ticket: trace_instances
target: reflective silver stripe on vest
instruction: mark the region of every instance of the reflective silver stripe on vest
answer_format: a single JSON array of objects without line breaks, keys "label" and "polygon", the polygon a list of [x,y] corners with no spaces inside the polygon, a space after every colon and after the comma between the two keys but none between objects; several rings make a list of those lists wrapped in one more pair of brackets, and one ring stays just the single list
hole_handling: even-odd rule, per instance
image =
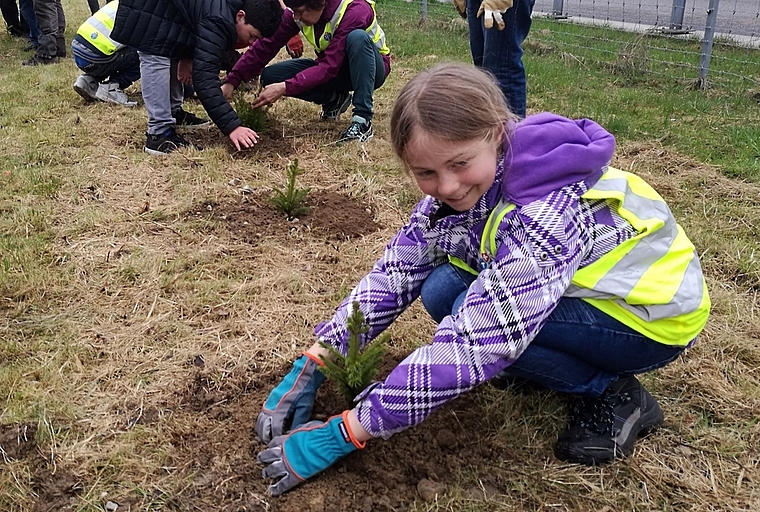
[{"label": "reflective silver stripe on vest", "polygon": [[629,252],[620,259],[594,286],[593,291],[573,284],[569,286],[564,295],[570,297],[604,299],[615,299],[618,304],[645,321],[651,321],[666,318],[670,318],[698,310],[702,302],[704,289],[701,269],[696,252],[692,250],[693,256],[688,264],[678,289],[673,297],[666,304],[646,305],[631,305],[622,300],[631,292],[642,276],[656,261],[668,256],[674,242],[679,235],[685,238],[685,234],[680,230],[665,203],[637,195],[628,189],[627,179],[617,179],[601,180],[594,185],[594,190],[624,192],[623,208],[632,212],[640,219],[655,218],[665,222],[661,228],[638,239]]}]

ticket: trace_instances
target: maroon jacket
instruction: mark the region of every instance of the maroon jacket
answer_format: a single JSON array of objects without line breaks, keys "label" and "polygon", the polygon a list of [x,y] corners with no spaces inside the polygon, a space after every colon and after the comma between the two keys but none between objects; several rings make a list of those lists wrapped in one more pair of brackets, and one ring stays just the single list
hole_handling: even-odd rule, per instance
[{"label": "maroon jacket", "polygon": [[[336,77],[345,59],[346,40],[349,33],[357,29],[367,29],[375,17],[371,6],[363,0],[354,0],[347,7],[343,17],[333,35],[332,39],[324,52],[318,52],[316,58],[317,66],[310,67],[285,82],[287,96],[297,95],[327,82]],[[280,26],[272,37],[255,41],[243,55],[224,80],[237,88],[241,82],[247,82],[259,76],[264,68],[286,44],[290,38],[299,33],[299,28],[294,19],[292,11],[285,8]],[[316,40],[321,37],[326,23],[330,20],[340,4],[341,0],[328,0],[320,19],[314,27]],[[383,55],[386,77],[390,71],[390,55]]]}]

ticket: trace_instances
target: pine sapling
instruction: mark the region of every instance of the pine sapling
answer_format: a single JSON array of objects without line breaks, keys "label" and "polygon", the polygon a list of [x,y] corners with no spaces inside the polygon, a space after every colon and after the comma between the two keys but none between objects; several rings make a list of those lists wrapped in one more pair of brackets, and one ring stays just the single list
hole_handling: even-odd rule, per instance
[{"label": "pine sapling", "polygon": [[243,93],[240,93],[235,96],[234,108],[241,121],[242,125],[253,130],[258,132],[263,131],[267,128],[268,120],[266,112],[266,108],[260,108],[254,109],[246,99]]},{"label": "pine sapling", "polygon": [[328,378],[335,381],[350,408],[355,405],[354,400],[356,396],[369,386],[377,372],[386,350],[386,337],[381,337],[360,351],[360,337],[370,329],[365,322],[365,318],[359,307],[358,302],[354,302],[352,312],[347,319],[348,339],[348,351],[345,357],[337,349],[325,343],[320,343],[330,354],[326,357],[321,357],[325,364],[320,369]]},{"label": "pine sapling", "polygon": [[310,190],[310,188],[300,188],[296,186],[296,178],[305,172],[299,168],[298,159],[294,159],[288,166],[287,171],[287,183],[284,191],[278,188],[274,188],[274,195],[269,199],[278,210],[282,211],[290,218],[307,214],[311,209],[302,203]]}]

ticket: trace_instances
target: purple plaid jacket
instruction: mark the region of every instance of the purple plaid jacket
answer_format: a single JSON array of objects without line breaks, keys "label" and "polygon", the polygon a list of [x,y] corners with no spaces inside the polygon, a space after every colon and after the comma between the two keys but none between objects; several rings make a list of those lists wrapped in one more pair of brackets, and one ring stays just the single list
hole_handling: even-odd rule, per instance
[{"label": "purple plaid jacket", "polygon": [[415,350],[382,382],[365,389],[357,406],[358,420],[371,435],[384,438],[421,422],[438,407],[491,378],[518,358],[542,327],[570,283],[575,270],[593,262],[636,232],[603,201],[591,201],[580,198],[605,172],[614,151],[614,137],[591,120],[570,120],[548,113],[531,116],[509,127],[509,140],[497,168],[495,182],[471,210],[453,215],[440,215],[441,202],[427,196],[413,210],[410,221],[389,241],[381,258],[341,304],[332,319],[315,327],[316,337],[346,353],[346,321],[352,302],[358,301],[370,328],[362,340],[363,345],[378,336],[418,297],[423,282],[436,267],[447,263],[451,255],[478,269],[481,235],[488,216],[502,198],[517,205],[500,223],[496,238],[498,250],[490,267],[482,271],[470,287],[461,310],[441,321],[430,343]]}]

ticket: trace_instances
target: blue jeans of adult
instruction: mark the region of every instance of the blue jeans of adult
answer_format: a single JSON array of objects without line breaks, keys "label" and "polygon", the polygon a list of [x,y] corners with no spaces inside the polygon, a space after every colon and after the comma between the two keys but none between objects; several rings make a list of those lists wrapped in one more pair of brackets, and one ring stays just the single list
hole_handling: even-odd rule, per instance
[{"label": "blue jeans of adult", "polygon": [[[647,372],[664,366],[676,359],[686,347],[674,347],[657,342],[633,330],[581,299],[563,297],[539,333],[512,365],[501,374],[529,380],[556,391],[589,396],[598,396],[621,375],[631,375]],[[423,305],[436,322],[440,323],[445,316],[456,313],[463,304],[468,288],[477,277],[449,263],[435,269],[423,284],[421,294]]]},{"label": "blue jeans of adult", "polygon": [[522,59],[523,53],[522,44],[529,32],[531,25],[531,16],[535,0],[514,0],[512,7],[503,14],[505,28],[499,31],[495,24],[490,30],[485,28],[482,17],[477,17],[477,12],[483,0],[466,0],[470,48],[474,65],[483,68],[495,76],[512,112],[525,118],[527,102],[527,86],[526,75]]},{"label": "blue jeans of adult", "polygon": [[[373,91],[383,85],[386,77],[384,64],[381,54],[366,31],[358,29],[351,32],[346,39],[346,55],[338,75],[329,81],[293,97],[321,105],[329,103],[335,99],[335,93],[353,91],[353,115],[363,117],[367,122],[373,118]],[[268,65],[261,74],[261,82],[263,86],[288,80],[304,70],[317,65],[315,60],[307,58],[299,58]]]},{"label": "blue jeans of adult", "polygon": [[181,108],[183,99],[183,84],[177,79],[177,61],[164,57],[147,53],[138,51],[140,62],[140,74],[142,95],[148,116],[147,134],[152,135],[164,134],[167,130],[175,128],[176,122],[171,113]]},{"label": "blue jeans of adult", "polygon": [[98,62],[90,61],[75,55],[74,58],[76,65],[85,73],[101,83],[107,80],[117,83],[122,90],[127,88],[140,78],[140,62],[137,50],[129,47],[124,47],[113,54],[109,61]]},{"label": "blue jeans of adult", "polygon": [[32,46],[37,47],[39,43],[38,40],[41,33],[37,21],[34,9],[34,0],[19,0],[19,7],[21,15],[26,22],[29,28],[29,41]]}]

